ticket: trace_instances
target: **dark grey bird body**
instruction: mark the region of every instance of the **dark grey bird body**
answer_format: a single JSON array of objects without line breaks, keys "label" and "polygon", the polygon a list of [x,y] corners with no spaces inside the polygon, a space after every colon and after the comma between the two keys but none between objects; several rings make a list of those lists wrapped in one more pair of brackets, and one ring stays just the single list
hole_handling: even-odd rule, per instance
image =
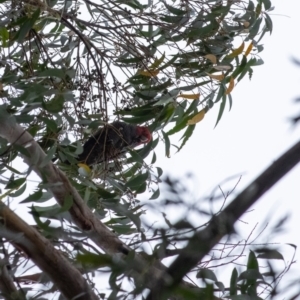
[{"label": "dark grey bird body", "polygon": [[108,161],[112,159],[116,158],[129,149],[127,148],[133,148],[143,143],[147,143],[151,140],[152,136],[150,132],[147,127],[143,127],[132,125],[118,121],[106,125],[89,138],[86,142],[83,147],[83,153],[80,154],[77,159],[80,162],[89,165],[100,163],[104,161]]}]

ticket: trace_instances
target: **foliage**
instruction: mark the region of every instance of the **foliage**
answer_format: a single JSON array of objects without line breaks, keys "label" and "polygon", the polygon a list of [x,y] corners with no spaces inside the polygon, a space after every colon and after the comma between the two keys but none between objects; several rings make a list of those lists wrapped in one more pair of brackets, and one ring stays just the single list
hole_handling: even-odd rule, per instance
[{"label": "foliage", "polygon": [[[272,32],[272,22],[268,14],[273,9],[269,0],[247,1],[162,1],[144,3],[136,0],[128,1],[50,1],[29,0],[21,1],[1,1],[0,5],[1,14],[0,39],[0,94],[1,98],[0,117],[10,114],[16,124],[22,125],[46,153],[41,168],[56,160],[58,166],[67,173],[70,181],[90,208],[104,224],[136,250],[143,252],[144,242],[150,241],[140,217],[145,211],[138,195],[145,194],[151,201],[159,198],[162,169],[154,165],[156,161],[155,149],[159,142],[164,142],[167,157],[174,146],[179,152],[192,136],[195,127],[217,103],[219,112],[216,124],[220,121],[226,107],[231,108],[233,101],[231,94],[235,85],[247,75],[251,79],[254,67],[264,63],[258,55],[263,49],[261,41],[266,32]],[[30,212],[41,233],[69,257],[87,277],[88,281],[92,282],[90,275],[94,269],[105,266],[112,270],[110,280],[112,291],[110,299],[115,299],[122,289],[116,283],[121,273],[126,273],[128,267],[117,263],[107,254],[101,254],[84,233],[72,224],[68,213],[74,204],[71,196],[64,199],[63,206],[53,202],[50,183],[44,180],[34,185],[30,182],[33,166],[26,167],[18,164],[18,156],[29,157],[27,145],[12,143],[1,137],[0,144],[2,182],[6,191],[1,197],[2,201],[8,197],[20,199],[22,204],[31,205]],[[146,123],[153,133],[153,140],[142,149],[130,151],[129,155],[118,160],[95,167],[90,174],[79,174],[75,164],[68,165],[58,162],[67,159],[72,162],[82,150],[82,142],[101,125],[119,119],[132,124]],[[160,238],[149,260],[177,241],[168,237],[165,230],[155,229],[151,234]],[[255,293],[253,286],[263,277],[246,278],[244,285],[238,286],[239,291],[245,293]],[[223,291],[223,286],[203,264],[195,277],[212,280]],[[15,257],[14,266],[26,264],[26,260],[18,254],[18,249],[14,248],[7,251],[7,257]],[[183,241],[189,238],[177,225],[168,229],[174,237],[180,235]],[[181,132],[181,144],[175,146],[171,143],[172,135]],[[134,296],[143,292],[140,284],[135,282],[137,289],[132,292]],[[213,293],[212,282],[206,285],[207,293]],[[35,297],[40,297],[49,290],[40,293]],[[5,240],[2,245],[3,249],[7,248]],[[51,281],[47,277],[43,283]]]},{"label": "foliage", "polygon": [[[171,144],[170,137],[177,132],[184,131],[180,145],[175,147],[179,151],[192,136],[195,126],[216,103],[220,102],[217,124],[221,118],[227,103],[232,106],[231,92],[235,84],[247,74],[252,77],[252,67],[263,63],[257,54],[264,49],[260,43],[265,33],[272,31],[272,23],[267,13],[272,9],[270,1],[262,1],[245,3],[237,1],[204,1],[142,4],[137,1],[105,1],[98,3],[87,1],[58,1],[52,2],[28,1],[20,2],[2,1],[1,34],[1,80],[2,98],[8,112],[14,115],[17,122],[26,128],[48,155],[48,160],[58,157],[63,160],[67,157],[71,162],[82,151],[81,142],[70,143],[70,141],[84,139],[100,125],[117,117],[127,122],[137,124],[146,122],[157,137],[143,149],[131,153],[131,157],[121,163],[124,168],[120,175],[118,163],[94,171],[93,177],[107,179],[104,189],[118,199],[125,194],[131,198],[147,189],[156,191],[161,171],[144,164],[143,160],[157,145],[160,138],[165,141],[167,157],[169,156]],[[78,186],[82,196],[90,199],[90,204],[102,215],[106,214],[104,207],[94,205],[99,199],[106,200],[107,196],[102,194],[90,180],[80,179],[82,185]],[[6,166],[15,158],[16,152],[11,151]],[[156,155],[153,151],[151,164],[155,163]],[[3,151],[7,150],[5,140],[2,144]],[[233,49],[234,45],[240,45],[237,49]],[[135,187],[131,186],[134,177]]]}]

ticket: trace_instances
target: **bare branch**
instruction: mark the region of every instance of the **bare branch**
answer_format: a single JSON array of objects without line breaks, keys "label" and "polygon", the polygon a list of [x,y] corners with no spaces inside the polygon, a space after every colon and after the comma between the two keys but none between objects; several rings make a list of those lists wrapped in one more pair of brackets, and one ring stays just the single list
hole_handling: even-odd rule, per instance
[{"label": "bare branch", "polygon": [[0,286],[1,294],[4,298],[5,300],[9,300],[13,299],[18,300],[25,299],[22,294],[18,291],[14,284],[12,277],[11,277],[7,268],[7,263],[4,259],[0,259]]},{"label": "bare branch", "polygon": [[178,286],[184,276],[205,257],[218,242],[226,235],[234,232],[234,224],[258,199],[282,178],[300,161],[300,140],[278,159],[247,187],[217,216],[213,217],[211,221],[207,227],[193,236],[186,247],[182,249],[181,253],[168,269],[165,275],[158,280],[156,285],[147,298],[147,300],[164,299],[174,287]]},{"label": "bare branch", "polygon": [[94,294],[81,274],[58,250],[54,248],[50,241],[39,234],[37,230],[30,226],[19,217],[4,204],[5,203],[0,202],[0,214],[1,220],[0,231],[0,235],[15,244],[25,252],[40,269],[48,274],[53,282],[68,299],[76,298],[77,299],[86,299],[95,300],[99,298]]}]

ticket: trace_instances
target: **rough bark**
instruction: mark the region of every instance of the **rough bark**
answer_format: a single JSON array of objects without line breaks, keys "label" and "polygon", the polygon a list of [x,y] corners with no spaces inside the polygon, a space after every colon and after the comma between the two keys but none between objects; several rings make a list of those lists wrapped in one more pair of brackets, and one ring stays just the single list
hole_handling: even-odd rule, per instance
[{"label": "rough bark", "polygon": [[27,224],[4,204],[0,201],[0,214],[1,218],[0,227],[0,235],[8,240],[24,251],[29,258],[42,270],[48,274],[53,282],[66,298],[70,299],[74,298],[83,300],[87,299],[94,300],[99,299],[92,291],[86,281],[75,267],[65,258],[61,252],[54,248],[52,244],[35,229]]},{"label": "rough bark", "polygon": [[11,277],[7,268],[7,263],[4,259],[0,259],[0,283],[1,297],[2,295],[5,300],[12,300],[10,299],[19,300],[25,300],[25,297],[19,292],[14,284],[12,277]]}]

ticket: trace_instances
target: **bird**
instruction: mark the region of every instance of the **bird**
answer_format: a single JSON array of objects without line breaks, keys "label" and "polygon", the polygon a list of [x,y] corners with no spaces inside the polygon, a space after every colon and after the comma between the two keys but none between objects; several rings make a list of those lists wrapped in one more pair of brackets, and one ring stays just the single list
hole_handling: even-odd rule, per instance
[{"label": "bird", "polygon": [[83,151],[77,158],[78,163],[83,163],[90,166],[111,160],[117,158],[128,151],[128,149],[137,147],[139,145],[148,143],[152,140],[152,135],[148,128],[143,126],[137,126],[129,124],[119,121],[114,122],[106,125],[100,129],[94,134],[84,143],[83,147]]}]

